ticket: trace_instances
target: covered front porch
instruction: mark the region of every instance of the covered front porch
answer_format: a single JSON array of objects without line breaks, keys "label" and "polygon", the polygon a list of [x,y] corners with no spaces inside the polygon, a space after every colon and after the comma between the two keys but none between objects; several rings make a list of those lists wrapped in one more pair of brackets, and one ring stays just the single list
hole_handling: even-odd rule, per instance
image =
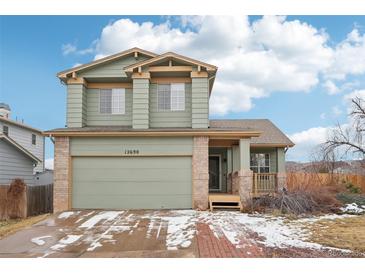
[{"label": "covered front porch", "polygon": [[[212,202],[221,203],[223,207],[231,205],[236,201],[243,201],[247,199],[258,197],[265,194],[274,193],[281,189],[285,186],[285,147],[277,146],[268,146],[252,145],[248,137],[243,139],[209,139],[209,197],[210,207],[212,207]],[[243,206],[237,203],[236,208]],[[232,203],[225,203],[232,200]]]}]

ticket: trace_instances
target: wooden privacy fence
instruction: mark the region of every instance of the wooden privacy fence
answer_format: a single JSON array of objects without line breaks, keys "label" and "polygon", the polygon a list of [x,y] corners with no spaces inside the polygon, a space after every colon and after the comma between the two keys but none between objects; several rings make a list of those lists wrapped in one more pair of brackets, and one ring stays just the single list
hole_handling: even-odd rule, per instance
[{"label": "wooden privacy fence", "polygon": [[318,173],[287,173],[287,184],[288,190],[292,190],[305,187],[313,187],[327,185],[340,185],[344,182],[353,184],[361,189],[362,193],[365,193],[365,176],[361,175],[353,174],[340,174]]},{"label": "wooden privacy fence", "polygon": [[9,185],[0,185],[0,220],[17,217],[20,218],[24,218],[29,216],[33,216],[41,214],[53,212],[53,184],[49,184],[45,185],[39,185],[35,186],[29,185],[27,186],[25,191],[16,202],[16,204],[7,197]]}]

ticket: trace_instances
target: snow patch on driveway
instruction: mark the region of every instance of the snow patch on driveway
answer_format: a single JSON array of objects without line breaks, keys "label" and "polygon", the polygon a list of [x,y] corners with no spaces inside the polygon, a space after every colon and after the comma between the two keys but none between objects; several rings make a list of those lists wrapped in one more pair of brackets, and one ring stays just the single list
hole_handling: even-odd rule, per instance
[{"label": "snow patch on driveway", "polygon": [[58,219],[66,219],[70,217],[75,214],[79,213],[80,212],[67,211],[66,212],[62,212],[58,217]]},{"label": "snow patch on driveway", "polygon": [[59,242],[55,245],[51,246],[51,249],[54,250],[58,250],[63,249],[67,246],[74,243],[75,242],[80,239],[83,235],[67,235],[67,236],[59,240]]},{"label": "snow patch on driveway", "polygon": [[119,216],[121,214],[125,212],[123,211],[104,211],[92,217],[80,225],[79,228],[85,228],[88,230],[92,228],[101,221],[104,220],[103,224],[113,220]]},{"label": "snow patch on driveway", "polygon": [[40,237],[32,238],[31,241],[32,242],[38,245],[39,246],[41,246],[45,244],[45,241],[42,239],[50,238],[53,236],[44,236]]}]

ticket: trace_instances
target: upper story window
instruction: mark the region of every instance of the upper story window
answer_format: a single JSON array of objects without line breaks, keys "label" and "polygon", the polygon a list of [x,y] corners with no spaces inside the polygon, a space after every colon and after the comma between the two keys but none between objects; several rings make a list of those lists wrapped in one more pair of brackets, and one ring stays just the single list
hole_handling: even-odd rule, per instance
[{"label": "upper story window", "polygon": [[3,134],[7,136],[9,135],[9,130],[8,126],[5,126],[4,124],[3,129]]},{"label": "upper story window", "polygon": [[269,173],[270,171],[270,154],[266,153],[251,153],[250,158],[250,164],[251,170],[255,173]]},{"label": "upper story window", "polygon": [[33,133],[31,137],[32,145],[36,145],[36,135],[34,134]]},{"label": "upper story window", "polygon": [[184,111],[185,109],[185,84],[183,83],[172,83],[170,84],[159,84],[158,87],[157,91],[158,103],[158,110],[161,111]]},{"label": "upper story window", "polygon": [[125,89],[101,89],[100,92],[99,102],[100,108],[100,113],[107,114],[125,114]]}]

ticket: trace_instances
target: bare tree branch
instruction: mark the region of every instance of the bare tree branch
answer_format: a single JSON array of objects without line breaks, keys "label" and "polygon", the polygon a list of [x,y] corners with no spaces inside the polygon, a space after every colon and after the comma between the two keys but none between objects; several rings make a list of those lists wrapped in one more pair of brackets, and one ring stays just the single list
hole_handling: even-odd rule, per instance
[{"label": "bare tree branch", "polygon": [[365,130],[365,104],[364,100],[358,97],[356,97],[351,100],[352,105],[352,109],[349,115],[351,119],[352,124],[346,127],[342,126],[338,123],[336,127],[331,131],[326,141],[323,145],[324,149],[328,153],[332,152],[338,148],[343,148],[346,154],[350,153],[362,155],[364,158],[365,154],[365,148],[363,143],[363,139]]}]

